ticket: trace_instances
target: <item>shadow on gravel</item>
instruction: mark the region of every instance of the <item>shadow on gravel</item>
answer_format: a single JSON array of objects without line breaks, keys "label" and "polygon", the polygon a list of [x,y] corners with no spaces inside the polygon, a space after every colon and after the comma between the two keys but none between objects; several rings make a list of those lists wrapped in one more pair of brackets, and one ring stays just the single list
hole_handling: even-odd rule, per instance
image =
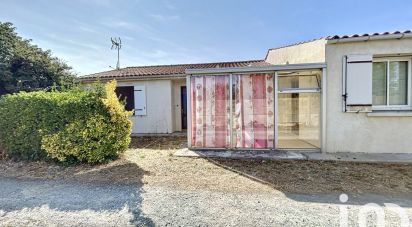
[{"label": "shadow on gravel", "polygon": [[142,195],[142,178],[147,173],[135,164],[126,162],[110,166],[105,166],[75,173],[62,179],[54,180],[18,178],[10,177],[0,177],[0,210],[7,212],[38,208],[46,205],[50,209],[61,211],[78,211],[91,210],[97,212],[117,212],[125,209],[132,214],[132,220],[129,221],[137,226],[154,226],[152,220],[144,216],[141,211]]},{"label": "shadow on gravel", "polygon": [[[349,195],[349,200],[347,203],[355,203],[364,204],[365,201],[378,203],[389,202],[397,202],[401,205],[412,207],[412,199],[410,196],[412,193],[412,165],[403,164],[363,163],[336,162],[324,161],[282,161],[260,160],[240,160],[217,158],[207,159],[214,164],[232,171],[256,181],[266,184],[283,193],[290,198],[297,201],[304,201],[324,203],[334,203],[341,204],[339,197],[340,193],[345,193]],[[353,195],[360,195],[369,194],[368,198],[354,199]],[[380,199],[378,195],[383,195],[392,199],[387,201]],[[408,198],[408,201],[402,202],[403,198]],[[372,200],[377,198],[377,202]],[[396,198],[400,198],[398,202]]]}]

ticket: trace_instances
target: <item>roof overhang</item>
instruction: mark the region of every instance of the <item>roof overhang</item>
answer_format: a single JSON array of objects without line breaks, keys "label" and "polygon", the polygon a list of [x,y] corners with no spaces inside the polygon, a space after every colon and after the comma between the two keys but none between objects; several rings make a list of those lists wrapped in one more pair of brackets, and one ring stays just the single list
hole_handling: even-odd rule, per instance
[{"label": "roof overhang", "polygon": [[270,72],[290,70],[298,70],[317,69],[321,69],[326,68],[326,63],[309,63],[305,64],[294,64],[276,65],[260,66],[240,67],[218,68],[193,69],[186,69],[186,75],[193,75],[214,74],[228,74],[243,73]]},{"label": "roof overhang", "polygon": [[105,81],[115,80],[118,81],[133,81],[152,80],[172,79],[179,79],[184,78],[187,76],[184,74],[174,74],[172,75],[152,75],[140,76],[136,76],[130,75],[132,76],[112,77],[80,77],[76,78],[76,81],[83,82]]}]

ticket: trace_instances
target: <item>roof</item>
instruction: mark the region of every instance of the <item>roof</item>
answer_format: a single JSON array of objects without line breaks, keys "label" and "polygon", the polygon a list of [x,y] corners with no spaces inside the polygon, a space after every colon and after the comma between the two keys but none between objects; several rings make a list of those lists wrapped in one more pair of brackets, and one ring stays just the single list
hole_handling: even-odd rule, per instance
[{"label": "roof", "polygon": [[298,42],[277,47],[268,49],[265,59],[267,59],[268,55],[271,50],[275,50],[294,46],[312,42],[320,40],[325,40],[330,41],[327,43],[333,43],[342,41],[362,41],[368,39],[374,38],[391,39],[399,39],[405,37],[403,36],[409,37],[412,35],[412,31],[410,30],[406,30],[402,31],[384,32],[366,33],[360,34],[340,35],[336,35],[324,37]]},{"label": "roof", "polygon": [[303,41],[298,42],[290,44],[279,46],[280,47],[270,48],[269,51],[274,50],[284,48],[298,45],[313,42],[319,40],[325,39],[326,40],[333,40],[351,38],[363,37],[374,36],[378,36],[393,35],[404,34],[408,34],[412,33],[411,30],[405,30],[403,31],[384,32],[368,33],[360,34],[340,35],[336,35],[324,37],[317,38],[309,40]]},{"label": "roof", "polygon": [[119,78],[132,77],[136,78],[153,77],[171,77],[175,76],[177,77],[185,75],[185,70],[188,69],[218,68],[235,67],[260,66],[271,65],[263,60],[248,60],[246,61],[217,62],[211,63],[183,64],[167,65],[138,66],[134,67],[128,67],[115,70],[106,71],[92,74],[79,77],[80,80],[84,79],[83,80],[99,78]]},{"label": "roof", "polygon": [[383,32],[369,33],[359,34],[343,35],[339,35],[329,36],[325,38],[328,40],[332,40],[340,39],[353,38],[362,37],[379,36],[392,35],[401,34],[408,34],[412,32],[409,30],[405,30],[403,31]]}]

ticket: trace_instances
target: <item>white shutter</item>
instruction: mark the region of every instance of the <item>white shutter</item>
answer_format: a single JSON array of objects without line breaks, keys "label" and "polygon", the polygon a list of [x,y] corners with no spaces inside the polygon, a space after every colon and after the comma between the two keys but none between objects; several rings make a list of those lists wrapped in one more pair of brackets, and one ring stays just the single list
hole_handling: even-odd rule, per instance
[{"label": "white shutter", "polygon": [[140,85],[138,86],[134,86],[134,91],[135,111],[135,115],[146,115],[146,94],[145,87],[144,85]]},{"label": "white shutter", "polygon": [[372,55],[346,55],[346,61],[344,87],[344,96],[346,101],[345,104],[346,105],[345,112],[371,112],[372,108]]}]

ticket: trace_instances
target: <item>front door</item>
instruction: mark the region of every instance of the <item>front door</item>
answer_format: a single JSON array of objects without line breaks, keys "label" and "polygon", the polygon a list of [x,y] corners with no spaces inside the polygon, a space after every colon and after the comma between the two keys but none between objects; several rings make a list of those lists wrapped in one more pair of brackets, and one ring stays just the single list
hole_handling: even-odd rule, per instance
[{"label": "front door", "polygon": [[182,130],[188,129],[187,128],[187,95],[186,86],[182,86],[181,89],[181,114]]}]

